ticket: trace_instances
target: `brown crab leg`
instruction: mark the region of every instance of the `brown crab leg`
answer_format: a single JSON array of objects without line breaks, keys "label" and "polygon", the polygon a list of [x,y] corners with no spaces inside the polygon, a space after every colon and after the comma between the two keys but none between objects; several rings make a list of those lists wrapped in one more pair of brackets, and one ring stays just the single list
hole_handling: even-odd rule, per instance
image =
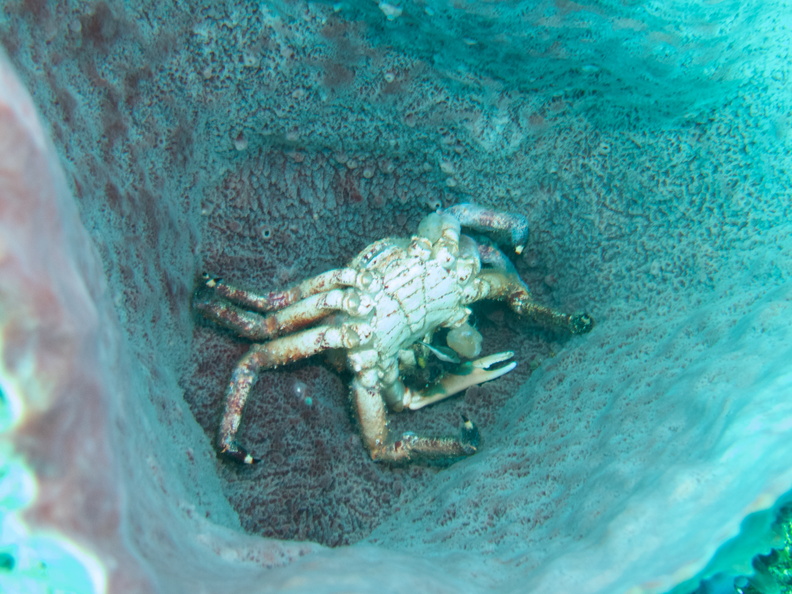
[{"label": "brown crab leg", "polygon": [[470,420],[463,416],[463,422],[459,437],[432,437],[420,436],[408,431],[397,436],[389,435],[385,402],[376,388],[365,387],[356,377],[352,383],[352,395],[356,414],[360,425],[364,443],[372,459],[376,461],[395,463],[404,463],[417,461],[436,462],[451,462],[456,459],[476,453],[479,441],[478,429]]},{"label": "brown crab leg", "polygon": [[225,407],[217,437],[217,443],[220,453],[236,460],[250,465],[261,460],[252,456],[236,441],[236,437],[247,398],[261,371],[298,360],[331,348],[352,348],[358,344],[359,340],[356,334],[347,328],[326,325],[310,329],[262,344],[256,344],[241,358],[233,372],[225,397]]},{"label": "brown crab leg", "polygon": [[594,325],[594,319],[586,313],[566,314],[538,304],[532,301],[529,296],[509,297],[509,305],[517,313],[542,326],[547,328],[564,330],[572,334],[584,334],[590,332]]},{"label": "brown crab leg", "polygon": [[546,328],[566,331],[575,334],[583,334],[588,332],[594,327],[594,319],[586,313],[578,314],[567,314],[536,303],[532,298],[525,283],[519,277],[504,270],[493,269],[482,271],[475,282],[478,293],[473,300],[492,299],[505,301],[514,312]]},{"label": "brown crab leg", "polygon": [[204,273],[202,277],[204,286],[216,294],[240,306],[263,313],[284,308],[297,302],[309,296],[339,288],[348,287],[367,288],[374,278],[366,271],[361,272],[350,268],[342,268],[328,271],[306,280],[284,291],[276,291],[259,294],[227,284],[223,280]]},{"label": "brown crab leg", "polygon": [[242,337],[255,341],[262,341],[270,339],[280,334],[287,334],[303,328],[335,311],[342,311],[352,315],[359,315],[361,311],[360,297],[355,289],[336,289],[311,296],[279,311],[266,316],[246,310],[227,301],[213,297],[205,298],[199,293],[194,302],[194,306],[203,316],[224,327],[232,330]]},{"label": "brown crab leg", "polygon": [[246,310],[224,300],[216,299],[205,300],[196,298],[193,303],[193,307],[204,317],[221,326],[232,331],[239,336],[254,341],[265,340],[269,335],[266,329],[265,317],[260,314]]}]

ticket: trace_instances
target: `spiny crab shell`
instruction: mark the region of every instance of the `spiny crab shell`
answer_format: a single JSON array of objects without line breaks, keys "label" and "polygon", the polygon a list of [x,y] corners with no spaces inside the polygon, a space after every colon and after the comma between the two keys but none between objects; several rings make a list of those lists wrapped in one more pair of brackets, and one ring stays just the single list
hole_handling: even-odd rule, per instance
[{"label": "spiny crab shell", "polygon": [[[414,410],[451,396],[471,386],[497,378],[515,368],[512,351],[478,358],[482,336],[468,323],[470,304],[485,299],[501,300],[517,313],[535,322],[579,334],[590,331],[594,320],[586,314],[564,314],[536,304],[507,256],[498,249],[496,242],[522,252],[528,237],[527,220],[520,215],[499,212],[470,204],[460,204],[427,216],[410,238],[386,238],[370,244],[344,268],[328,271],[285,290],[259,294],[229,285],[206,274],[193,302],[199,313],[254,343],[235,368],[226,394],[225,409],[218,436],[220,453],[248,464],[258,461],[235,440],[243,408],[252,387],[262,371],[331,349],[343,349],[349,369],[355,374],[350,388],[364,443],[373,460],[393,462],[428,461],[451,461],[477,452],[479,436],[476,426],[464,416],[459,436],[430,437],[407,432],[395,436],[388,432],[387,408],[395,412],[408,408]],[[414,345],[423,343],[443,357],[445,347],[431,345],[436,329],[449,328],[447,343],[461,357],[475,359],[449,369],[431,385],[412,390],[402,381],[402,373],[416,365]],[[453,352],[443,360],[453,361]]]}]

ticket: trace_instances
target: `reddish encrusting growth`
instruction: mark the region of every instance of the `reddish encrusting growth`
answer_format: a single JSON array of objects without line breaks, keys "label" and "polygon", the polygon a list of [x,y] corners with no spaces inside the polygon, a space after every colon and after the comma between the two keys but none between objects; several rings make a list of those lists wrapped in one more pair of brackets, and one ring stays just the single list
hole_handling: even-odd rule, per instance
[{"label": "reddish encrusting growth", "polygon": [[112,44],[116,42],[120,38],[123,28],[123,24],[114,14],[106,2],[99,2],[94,4],[91,11],[80,18],[81,29],[80,29],[83,39],[97,50],[101,52],[106,52]]}]

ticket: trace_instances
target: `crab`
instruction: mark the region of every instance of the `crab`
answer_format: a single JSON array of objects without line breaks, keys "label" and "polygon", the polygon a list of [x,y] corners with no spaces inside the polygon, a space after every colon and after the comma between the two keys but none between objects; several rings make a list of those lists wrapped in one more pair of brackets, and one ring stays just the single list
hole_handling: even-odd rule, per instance
[{"label": "crab", "polygon": [[[204,317],[252,342],[252,346],[236,365],[229,383],[216,443],[221,455],[248,464],[260,462],[236,440],[246,400],[261,372],[325,351],[340,351],[353,375],[350,394],[364,444],[372,460],[394,463],[425,462],[450,463],[478,452],[480,432],[472,421],[463,415],[459,434],[450,436],[424,436],[409,432],[389,432],[387,411],[415,410],[450,397],[472,386],[499,378],[514,369],[513,351],[480,357],[481,334],[469,323],[470,305],[484,299],[502,301],[519,315],[538,324],[575,334],[589,333],[595,322],[588,314],[566,314],[535,303],[527,286],[498,245],[508,246],[520,254],[528,239],[528,223],[522,215],[499,212],[472,204],[459,204],[425,216],[412,238],[384,238],[366,247],[346,267],[328,271],[284,290],[258,294],[229,284],[205,272],[193,299],[194,308]],[[416,347],[425,346],[450,363],[458,355],[469,360],[449,368],[428,386],[408,387],[403,379],[417,364]],[[447,327],[447,347],[431,345],[435,331]]]}]

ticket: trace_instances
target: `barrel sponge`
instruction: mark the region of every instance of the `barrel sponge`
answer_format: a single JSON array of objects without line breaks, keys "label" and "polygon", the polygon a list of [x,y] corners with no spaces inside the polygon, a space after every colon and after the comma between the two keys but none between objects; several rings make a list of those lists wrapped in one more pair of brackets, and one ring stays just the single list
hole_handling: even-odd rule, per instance
[{"label": "barrel sponge", "polygon": [[[208,444],[193,420],[166,431],[154,412],[143,374],[133,368],[93,242],[84,229],[59,164],[30,98],[0,51],[0,268],[4,281],[0,287],[0,402],[2,409],[3,572],[1,584],[7,591],[158,592],[223,588],[224,573],[238,573],[240,588],[260,581],[250,575],[265,567],[277,567],[313,549],[311,545],[273,543],[243,535],[212,471]],[[172,447],[196,460],[196,467],[186,469],[172,462]],[[199,569],[195,579],[189,577],[191,564]],[[151,544],[156,554],[139,556]]]}]

